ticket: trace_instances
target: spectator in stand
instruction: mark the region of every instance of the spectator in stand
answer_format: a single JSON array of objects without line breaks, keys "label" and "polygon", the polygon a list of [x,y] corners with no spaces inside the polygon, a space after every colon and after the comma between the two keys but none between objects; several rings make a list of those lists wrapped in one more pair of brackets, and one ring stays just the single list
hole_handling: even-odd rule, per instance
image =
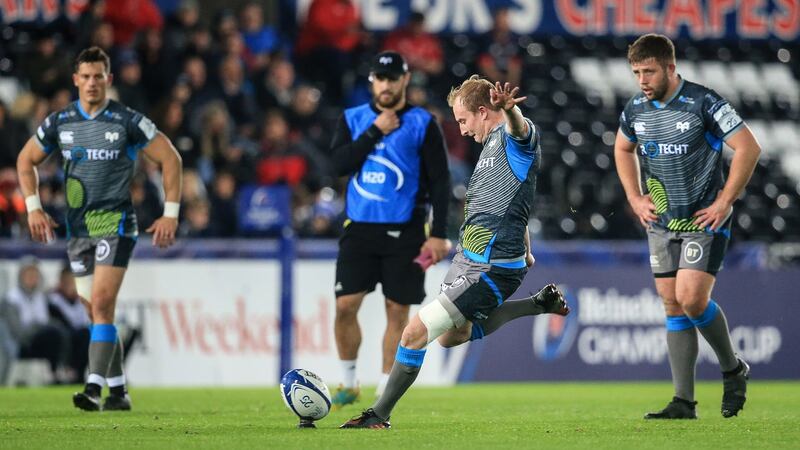
[{"label": "spectator in stand", "polygon": [[152,116],[155,123],[159,130],[167,136],[173,143],[181,155],[184,167],[191,168],[195,168],[197,164],[197,160],[199,156],[199,151],[195,142],[188,129],[184,114],[183,105],[180,101],[174,98],[169,98],[161,103],[156,107]]},{"label": "spectator in stand", "polygon": [[163,28],[163,19],[159,10],[155,3],[151,0],[105,0],[106,4],[105,11],[105,20],[109,22],[114,28],[114,41],[115,45],[123,47],[131,45],[139,32],[143,31],[150,28],[160,30]]},{"label": "spectator in stand", "polygon": [[[299,135],[308,140],[318,149],[325,149],[329,144],[332,134],[330,127],[326,127],[320,109],[321,94],[319,90],[306,84],[300,84],[295,90],[290,106],[287,117],[291,128],[292,135],[296,136]],[[328,160],[327,155],[319,157],[323,160]]]},{"label": "spectator in stand", "polygon": [[236,181],[232,172],[223,169],[217,172],[213,182],[212,189],[210,196],[210,218],[211,228],[216,231],[217,236],[222,237],[235,237],[237,229]]},{"label": "spectator in stand", "polygon": [[20,223],[26,216],[26,211],[24,199],[17,188],[17,177],[14,169],[7,167],[0,170],[0,236],[5,237],[19,236],[22,231],[21,225],[25,225],[27,222]]},{"label": "spectator in stand", "polygon": [[54,35],[41,30],[36,36],[36,50],[34,54],[20,61],[20,68],[23,78],[28,81],[32,92],[43,97],[50,97],[60,88],[71,85],[72,66],[67,53],[58,49],[58,43]]},{"label": "spectator in stand", "polygon": [[360,14],[354,0],[312,0],[305,23],[301,27],[295,49],[299,62],[298,67],[308,79],[323,86],[323,94],[331,103],[335,104],[344,98],[343,80],[351,76],[359,45],[368,38],[362,28]]},{"label": "spectator in stand", "polygon": [[165,46],[161,32],[156,29],[149,29],[144,32],[137,48],[138,56],[142,69],[141,80],[150,105],[158,103],[169,91],[174,84],[180,70],[178,54],[173,52]]},{"label": "spectator in stand", "polygon": [[49,313],[54,322],[59,324],[69,338],[71,351],[66,359],[65,374],[61,381],[71,384],[79,384],[83,382],[88,360],[88,350],[90,339],[90,332],[89,327],[91,323],[87,310],[91,306],[83,303],[76,290],[74,277],[68,264],[64,264],[61,270],[58,283],[54,289],[47,294]]},{"label": "spectator in stand", "polygon": [[254,59],[253,64],[249,69],[252,71],[263,70],[269,63],[272,54],[280,51],[283,45],[279,35],[275,28],[264,24],[264,12],[260,3],[253,1],[249,1],[243,7],[240,13],[240,19],[241,33],[246,47]]},{"label": "spectator in stand", "polygon": [[30,134],[26,128],[24,123],[11,117],[9,109],[4,102],[0,99],[0,168],[15,167],[17,154],[19,150],[26,141]]},{"label": "spectator in stand", "polygon": [[[75,38],[76,48],[85,48],[92,45],[92,36],[94,31],[104,20],[106,4],[105,0],[89,0],[87,8],[83,12],[73,27],[73,34]],[[113,42],[113,37],[111,41]]]},{"label": "spectator in stand", "polygon": [[308,162],[302,153],[298,151],[299,147],[296,143],[290,141],[289,127],[285,117],[279,110],[270,110],[266,115],[263,124],[260,145],[260,158],[257,164],[257,175],[259,184],[268,185],[283,183],[294,187],[302,182],[308,171]]},{"label": "spectator in stand", "polygon": [[241,60],[233,55],[227,55],[221,61],[219,67],[219,82],[223,100],[230,115],[237,127],[237,134],[247,137],[252,137],[254,133],[254,127],[253,122],[257,107],[253,101],[253,91],[252,86],[246,78]]},{"label": "spectator in stand", "polygon": [[522,70],[522,64],[521,49],[518,43],[518,36],[510,30],[509,13],[508,8],[499,8],[494,13],[494,26],[482,39],[481,52],[478,58],[478,68],[482,75],[491,80],[498,80],[509,83],[514,86],[520,86]]},{"label": "spectator in stand", "polygon": [[[113,86],[116,90],[118,95],[119,101],[133,109],[144,114],[149,112],[148,92],[141,83],[141,66],[138,60],[136,53],[131,50],[124,50],[119,53],[116,61],[118,65],[117,70],[117,77],[115,77]],[[54,108],[54,110],[64,109],[63,108]]]},{"label": "spectator in stand", "polygon": [[17,286],[9,290],[0,304],[0,316],[7,326],[17,351],[17,358],[42,358],[48,360],[54,378],[59,373],[58,369],[69,351],[69,342],[62,330],[52,323],[48,310],[48,303],[45,295],[42,291],[42,277],[37,259],[32,257],[25,257],[20,260]]},{"label": "spectator in stand", "polygon": [[198,0],[181,0],[180,3],[174,13],[168,17],[164,32],[164,40],[170,49],[170,53],[178,55],[184,53],[191,44],[191,36],[193,31],[199,24],[200,14]]},{"label": "spectator in stand", "polygon": [[212,227],[210,219],[210,210],[208,200],[194,200],[186,203],[184,218],[181,223],[177,234],[182,237],[195,238],[204,238],[216,236],[216,232]]},{"label": "spectator in stand", "polygon": [[103,21],[96,24],[91,34],[90,42],[90,46],[97,46],[104,50],[108,55],[115,55],[115,31],[113,25],[107,21]]},{"label": "spectator in stand", "polygon": [[264,71],[256,76],[255,79],[260,81],[256,83],[255,92],[256,98],[261,109],[266,110],[274,108],[288,109],[289,105],[293,98],[295,79],[295,72],[294,67],[288,60],[281,58],[277,58],[272,60],[266,71]]},{"label": "spectator in stand", "polygon": [[191,90],[191,95],[185,105],[185,110],[191,129],[199,134],[202,125],[201,121],[205,113],[206,105],[211,102],[220,98],[220,94],[217,88],[208,82],[206,64],[202,58],[195,56],[191,56],[186,59],[184,63],[183,77]]},{"label": "spectator in stand", "polygon": [[444,56],[441,42],[437,35],[425,31],[425,16],[420,12],[412,11],[406,25],[391,32],[387,36],[383,45],[384,50],[393,50],[403,55],[411,70],[416,74],[420,74],[430,77],[436,77],[441,74],[444,68]]},{"label": "spectator in stand", "polygon": [[214,174],[214,169],[218,166],[220,159],[226,152],[232,141],[234,133],[232,120],[223,101],[215,101],[210,103],[203,109],[201,119],[202,124],[199,137],[200,158],[197,165],[200,174],[204,182],[210,183]]}]

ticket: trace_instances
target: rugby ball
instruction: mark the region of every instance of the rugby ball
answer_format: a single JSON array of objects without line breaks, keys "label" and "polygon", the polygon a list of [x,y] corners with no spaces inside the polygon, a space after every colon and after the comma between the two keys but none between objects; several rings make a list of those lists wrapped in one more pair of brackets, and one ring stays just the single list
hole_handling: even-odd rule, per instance
[{"label": "rugby ball", "polygon": [[287,407],[303,420],[319,420],[325,417],[329,413],[331,405],[331,398],[329,390],[321,378],[312,372],[302,369],[293,369],[283,375],[280,385],[283,400]]}]

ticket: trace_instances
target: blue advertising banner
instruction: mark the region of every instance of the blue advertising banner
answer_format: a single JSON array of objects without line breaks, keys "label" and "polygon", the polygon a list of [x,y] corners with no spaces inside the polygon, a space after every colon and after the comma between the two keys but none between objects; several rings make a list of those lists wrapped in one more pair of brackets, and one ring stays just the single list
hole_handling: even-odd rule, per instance
[{"label": "blue advertising banner", "polygon": [[[510,26],[517,34],[547,36],[556,34],[579,36],[635,36],[650,32],[662,33],[673,37],[684,36],[695,40],[710,39],[760,39],[775,38],[787,41],[796,41],[800,36],[800,0],[358,0],[364,26],[371,31],[389,31],[405,23],[412,9],[423,12],[426,17],[426,25],[430,31],[438,33],[484,33],[492,27],[492,11],[504,6],[510,9]],[[298,22],[302,22],[311,0],[283,0],[283,7],[297,12]]]},{"label": "blue advertising banner", "polygon": [[[519,319],[508,324],[490,336],[470,344],[458,381],[595,380],[615,380],[670,379],[670,373],[667,358],[663,306],[655,291],[652,277],[647,266],[620,268],[604,268],[596,266],[575,266],[567,268],[536,267],[529,274],[515,297],[527,296],[549,282],[556,282],[563,288],[573,312],[567,317],[547,315]],[[791,344],[800,340],[800,309],[795,304],[800,277],[800,270],[722,270],[711,297],[725,310],[735,350],[751,364],[754,377],[765,379],[800,378],[800,359]],[[698,379],[721,379],[716,356],[700,336],[700,352],[697,369]]]},{"label": "blue advertising banner", "polygon": [[279,233],[286,226],[291,225],[290,196],[290,189],[285,186],[255,186],[251,185],[243,187],[238,195],[239,230],[245,234]]}]

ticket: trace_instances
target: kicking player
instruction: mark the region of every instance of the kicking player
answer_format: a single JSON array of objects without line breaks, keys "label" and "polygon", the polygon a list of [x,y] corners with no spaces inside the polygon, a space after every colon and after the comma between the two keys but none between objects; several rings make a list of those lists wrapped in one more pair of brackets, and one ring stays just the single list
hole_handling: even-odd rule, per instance
[{"label": "kicking player", "polygon": [[[744,407],[749,365],[734,354],[724,313],[720,305],[710,298],[716,275],[721,268],[730,236],[733,203],[744,189],[755,167],[761,150],[753,135],[729,103],[711,89],[685,80],[677,73],[674,46],[668,37],[647,33],[629,47],[628,58],[642,92],[631,98],[621,115],[615,146],[615,159],[619,176],[632,210],[647,231],[651,265],[657,290],[663,301],[666,313],[667,345],[675,393],[673,399],[663,410],[647,414],[646,419],[696,418],[694,394],[695,365],[698,353],[698,331],[716,352],[722,372],[724,389],[721,411],[724,417],[733,417]],[[735,151],[726,182],[722,168],[723,140]]]},{"label": "kicking player", "polygon": [[396,403],[415,380],[423,361],[427,345],[437,338],[441,346],[450,347],[488,335],[507,322],[519,317],[545,313],[568,314],[569,310],[563,297],[553,284],[548,285],[535,295],[518,301],[505,301],[517,290],[533,261],[527,225],[534,197],[536,177],[540,164],[539,133],[531,121],[524,117],[517,105],[526,97],[516,97],[519,88],[490,82],[475,75],[450,92],[448,100],[463,136],[469,136],[484,145],[467,190],[465,220],[461,228],[457,253],[442,285],[441,293],[418,312],[404,329],[385,391],[372,407],[344,424],[340,428],[390,428],[389,417]]},{"label": "kicking player", "polygon": [[68,209],[67,215],[68,255],[79,295],[90,304],[90,316],[93,322],[89,348],[89,373],[84,391],[73,394],[73,402],[76,407],[88,411],[98,411],[101,407],[100,398],[103,385],[108,384],[110,393],[101,406],[105,410],[130,410],[131,404],[126,388],[122,365],[123,350],[113,321],[117,296],[138,235],[137,223],[129,192],[136,159],[141,152],[161,165],[166,202],[163,216],[155,221],[146,231],[153,234],[152,244],[163,249],[174,243],[179,211],[182,165],[180,157],[170,142],[147,117],[105,97],[112,80],[109,56],[97,46],[82,51],[76,59],[73,81],[78,90],[79,100],[48,116],[22,149],[17,162],[20,186],[25,198],[31,235],[35,241],[48,242],[54,239],[53,228],[57,225],[43,209],[38,194],[38,176],[36,167],[57,149],[63,158]]}]

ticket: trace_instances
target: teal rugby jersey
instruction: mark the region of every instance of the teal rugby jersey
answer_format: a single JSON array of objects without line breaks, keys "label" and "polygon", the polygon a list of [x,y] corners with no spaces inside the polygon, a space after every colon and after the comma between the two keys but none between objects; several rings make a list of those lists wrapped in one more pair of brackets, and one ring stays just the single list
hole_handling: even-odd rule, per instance
[{"label": "teal rugby jersey", "polygon": [[141,114],[113,100],[109,100],[106,106],[93,117],[88,116],[77,100],[64,109],[50,115],[36,131],[35,140],[48,155],[56,150],[60,151],[63,161],[68,209],[67,217],[68,237],[104,237],[116,235],[134,237],[138,234],[136,219],[129,190],[138,151],[144,147],[155,137],[157,130],[153,122]]},{"label": "teal rugby jersey", "polygon": [[516,139],[506,132],[504,123],[494,128],[485,139],[483,149],[470,180],[466,195],[465,220],[461,227],[459,244],[465,255],[473,261],[503,265],[514,268],[526,267],[524,261],[526,250],[523,238],[530,215],[534,198],[537,174],[540,166],[541,152],[538,130],[528,118],[529,135],[523,139]]},{"label": "teal rugby jersey", "polygon": [[641,167],[642,183],[656,207],[656,213],[659,218],[655,225],[673,231],[701,231],[693,222],[693,213],[711,205],[725,182],[722,157],[723,140],[740,130],[744,123],[732,106],[713,90],[682,79],[674,96],[665,102],[651,101],[642,93],[635,95],[626,105],[620,117],[620,129],[629,140],[637,144],[637,153]]}]

